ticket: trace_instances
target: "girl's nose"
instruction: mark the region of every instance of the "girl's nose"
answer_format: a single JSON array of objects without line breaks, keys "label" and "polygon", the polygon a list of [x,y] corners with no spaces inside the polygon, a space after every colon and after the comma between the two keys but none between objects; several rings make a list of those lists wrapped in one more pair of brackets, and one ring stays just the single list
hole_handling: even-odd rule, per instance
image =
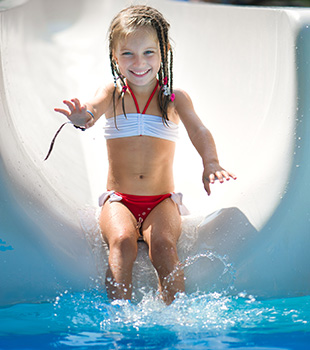
[{"label": "girl's nose", "polygon": [[142,56],[137,55],[135,58],[135,66],[138,67],[143,66],[145,62],[144,57]]}]

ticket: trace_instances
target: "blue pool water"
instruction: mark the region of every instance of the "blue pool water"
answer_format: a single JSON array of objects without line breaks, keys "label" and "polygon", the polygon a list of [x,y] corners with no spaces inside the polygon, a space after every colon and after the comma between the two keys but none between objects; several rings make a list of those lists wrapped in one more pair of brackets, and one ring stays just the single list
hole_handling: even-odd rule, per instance
[{"label": "blue pool water", "polygon": [[310,296],[269,300],[259,300],[245,293],[233,296],[216,293],[196,293],[189,295],[181,295],[169,306],[164,305],[153,291],[146,293],[141,301],[132,303],[121,301],[110,302],[104,292],[96,290],[80,293],[61,292],[53,301],[37,304],[20,304],[0,309],[0,349],[131,349],[212,349],[255,349],[259,350],[274,349],[310,349]]}]

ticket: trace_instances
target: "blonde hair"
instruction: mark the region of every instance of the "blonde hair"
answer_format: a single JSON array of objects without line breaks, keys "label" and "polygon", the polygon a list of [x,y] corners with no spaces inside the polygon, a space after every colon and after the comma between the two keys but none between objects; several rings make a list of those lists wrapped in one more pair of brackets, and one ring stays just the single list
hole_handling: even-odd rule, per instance
[{"label": "blonde hair", "polygon": [[[122,87],[126,85],[124,79],[119,70],[117,63],[113,57],[113,53],[119,40],[122,40],[139,28],[144,28],[152,30],[156,35],[159,43],[161,58],[161,66],[158,75],[159,84],[161,87],[159,94],[159,106],[161,110],[163,119],[166,124],[168,117],[167,111],[168,109],[168,105],[171,100],[172,89],[173,85],[173,56],[168,33],[170,25],[159,11],[152,7],[141,5],[135,5],[124,9],[115,16],[110,25],[109,32],[109,50],[111,69],[115,82],[119,77]],[[122,98],[122,102],[124,114],[126,115],[124,105],[124,97],[125,89],[123,87],[119,96]],[[116,83],[113,97],[114,109],[114,115],[115,113],[115,101]]]}]

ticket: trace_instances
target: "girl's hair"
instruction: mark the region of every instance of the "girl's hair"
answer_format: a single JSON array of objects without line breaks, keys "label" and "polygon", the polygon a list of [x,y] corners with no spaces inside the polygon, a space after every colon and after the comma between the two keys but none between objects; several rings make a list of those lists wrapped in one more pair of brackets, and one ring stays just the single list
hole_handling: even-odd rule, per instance
[{"label": "girl's hair", "polygon": [[109,51],[111,68],[114,79],[115,87],[113,97],[114,115],[115,117],[115,94],[117,87],[116,81],[119,77],[122,88],[119,98],[122,98],[122,104],[124,115],[126,116],[124,105],[124,94],[126,90],[126,84],[124,78],[120,72],[117,64],[113,57],[113,51],[119,41],[125,38],[139,28],[153,29],[156,33],[159,42],[161,58],[161,65],[158,74],[159,85],[161,86],[159,94],[159,105],[162,113],[163,121],[167,124],[168,118],[167,111],[168,105],[172,98],[173,76],[172,72],[173,68],[173,55],[169,39],[168,32],[170,25],[159,11],[151,7],[142,5],[134,5],[120,11],[112,21],[109,30]]}]

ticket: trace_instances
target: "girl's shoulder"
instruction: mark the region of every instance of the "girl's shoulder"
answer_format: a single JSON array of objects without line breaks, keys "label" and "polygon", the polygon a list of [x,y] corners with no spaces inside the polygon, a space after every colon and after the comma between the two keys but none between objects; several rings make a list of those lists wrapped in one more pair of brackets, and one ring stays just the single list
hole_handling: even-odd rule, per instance
[{"label": "girl's shoulder", "polygon": [[175,97],[174,101],[174,105],[177,110],[180,109],[187,107],[187,108],[191,108],[192,106],[192,101],[188,93],[184,90],[180,88],[174,88],[173,92],[174,92]]},{"label": "girl's shoulder", "polygon": [[109,83],[109,84],[99,87],[96,92],[95,96],[98,97],[102,96],[100,97],[112,96],[114,91],[114,85],[113,83]]},{"label": "girl's shoulder", "polygon": [[197,123],[198,117],[196,113],[191,99],[189,95],[185,90],[181,89],[174,89],[175,98],[174,101],[174,105],[175,111],[178,116],[185,126],[188,131],[192,126],[193,125],[197,125]]}]

